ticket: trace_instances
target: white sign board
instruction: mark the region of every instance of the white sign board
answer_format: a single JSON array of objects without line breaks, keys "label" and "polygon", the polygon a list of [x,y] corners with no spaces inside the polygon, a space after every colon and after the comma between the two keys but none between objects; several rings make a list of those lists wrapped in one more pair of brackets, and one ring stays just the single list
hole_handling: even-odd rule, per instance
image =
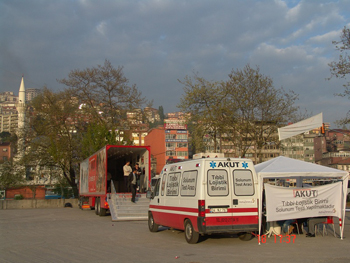
[{"label": "white sign board", "polygon": [[322,217],[333,216],[341,218],[342,189],[342,185],[341,181],[336,183],[322,186],[306,188],[290,188],[274,186],[269,184],[265,184],[267,222],[274,221],[301,218]]}]

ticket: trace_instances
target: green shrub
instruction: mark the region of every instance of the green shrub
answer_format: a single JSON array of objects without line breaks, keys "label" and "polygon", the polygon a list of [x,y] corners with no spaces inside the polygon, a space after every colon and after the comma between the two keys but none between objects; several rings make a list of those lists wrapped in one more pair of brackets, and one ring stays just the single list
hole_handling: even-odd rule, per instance
[{"label": "green shrub", "polygon": [[20,200],[24,199],[23,195],[19,194],[15,195],[14,199],[16,200]]}]

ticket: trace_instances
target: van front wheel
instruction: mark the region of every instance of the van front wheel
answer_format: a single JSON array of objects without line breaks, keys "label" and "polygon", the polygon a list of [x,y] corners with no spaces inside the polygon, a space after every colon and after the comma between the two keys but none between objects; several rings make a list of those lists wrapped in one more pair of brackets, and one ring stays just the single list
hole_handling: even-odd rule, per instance
[{"label": "van front wheel", "polygon": [[199,233],[194,231],[194,229],[190,220],[188,218],[185,222],[185,237],[186,241],[190,244],[194,244],[198,242],[199,238]]},{"label": "van front wheel", "polygon": [[158,230],[158,226],[154,221],[154,220],[153,216],[151,212],[149,212],[148,217],[148,224],[150,232],[157,232]]}]

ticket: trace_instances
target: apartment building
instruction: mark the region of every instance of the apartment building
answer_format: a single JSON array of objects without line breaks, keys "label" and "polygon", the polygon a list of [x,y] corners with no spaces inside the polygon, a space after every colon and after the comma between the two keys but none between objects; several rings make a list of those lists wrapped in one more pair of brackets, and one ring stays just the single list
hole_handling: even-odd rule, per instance
[{"label": "apartment building", "polygon": [[38,96],[41,90],[40,89],[32,88],[27,88],[25,92],[26,96],[26,101],[28,102],[35,98],[37,96]]},{"label": "apartment building", "polygon": [[18,114],[0,114],[0,132],[7,132],[14,133],[17,131],[18,127]]},{"label": "apartment building", "polygon": [[0,95],[0,102],[6,102],[17,103],[18,99],[18,97],[17,96],[12,93],[14,92],[6,91],[5,92],[1,92]]},{"label": "apartment building", "polygon": [[189,134],[184,119],[179,119],[171,115],[172,117],[164,120],[164,126],[157,127],[150,130],[145,138],[145,145],[151,145],[151,152],[152,156],[156,159],[156,173],[160,173],[161,170],[168,160],[169,161],[176,159],[189,159],[189,147],[188,143],[189,139]]}]

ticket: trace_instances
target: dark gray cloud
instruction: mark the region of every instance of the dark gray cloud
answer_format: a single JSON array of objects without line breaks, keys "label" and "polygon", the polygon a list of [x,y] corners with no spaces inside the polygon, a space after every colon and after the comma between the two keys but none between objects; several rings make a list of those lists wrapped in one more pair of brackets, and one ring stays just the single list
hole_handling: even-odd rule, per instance
[{"label": "dark gray cloud", "polygon": [[333,97],[333,93],[342,92],[342,82],[338,80],[325,81],[329,74],[328,63],[337,59],[338,55],[331,42],[339,39],[341,28],[350,25],[350,1],[317,0],[309,1],[268,1],[250,0],[242,1],[220,0],[177,0],[103,1],[82,0],[78,1],[67,0],[53,1],[33,0],[29,1],[19,0],[0,0],[0,91],[11,91],[18,92],[21,74],[25,74],[25,85],[29,88],[40,88],[45,85],[55,90],[65,88],[55,81],[66,77],[72,69],[83,69],[101,64],[108,58],[115,67],[123,66],[125,75],[132,84],[136,84],[146,97],[154,100],[154,107],[162,105],[166,112],[175,111],[182,94],[182,85],[177,81],[194,72],[209,80],[226,80],[232,69],[242,68],[248,63],[252,66],[258,65],[262,73],[273,78],[275,86],[294,91],[299,94],[300,99],[298,103],[300,107],[316,114],[323,111],[325,122],[332,122],[344,116],[348,109],[346,98]]}]

